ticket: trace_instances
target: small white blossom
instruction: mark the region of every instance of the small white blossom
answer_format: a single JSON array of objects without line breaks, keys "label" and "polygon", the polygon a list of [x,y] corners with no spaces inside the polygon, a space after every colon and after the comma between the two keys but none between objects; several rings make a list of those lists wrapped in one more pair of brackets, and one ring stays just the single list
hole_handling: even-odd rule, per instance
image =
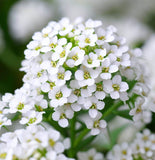
[{"label": "small white blossom", "polygon": [[62,106],[63,104],[67,103],[67,97],[69,97],[71,93],[71,89],[67,88],[67,86],[63,85],[65,86],[63,86],[60,88],[55,88],[51,91],[53,92],[49,92],[49,95],[48,95],[51,100],[50,103],[51,106],[55,108],[58,106]]},{"label": "small white blossom", "polygon": [[103,130],[106,128],[107,124],[105,120],[100,120],[102,113],[101,115],[100,111],[94,119],[88,119],[86,120],[86,124],[88,129],[92,129],[91,130],[90,134],[93,135],[97,135]]},{"label": "small white blossom", "polygon": [[68,120],[68,119],[72,119],[74,114],[74,113],[69,104],[67,104],[61,107],[57,107],[55,111],[52,115],[53,120],[58,121],[58,124],[62,127],[64,128],[68,126],[69,125]]},{"label": "small white blossom", "polygon": [[96,118],[97,114],[98,114],[98,110],[102,110],[104,107],[105,103],[101,101],[100,101],[95,97],[90,97],[92,98],[88,98],[84,104],[84,107],[87,109],[89,109],[89,112],[88,112],[91,118]]},{"label": "small white blossom", "polygon": [[126,82],[122,82],[121,77],[122,76],[117,75],[115,76],[114,76],[112,80],[105,80],[103,81],[104,87],[105,92],[109,93],[112,99],[117,99],[119,98],[124,101],[128,99],[126,91],[129,89],[127,88],[129,88],[127,83]]},{"label": "small white blossom", "polygon": [[34,125],[40,123],[42,120],[42,114],[45,112],[40,112],[30,111],[28,112],[23,114],[23,116],[21,120],[20,121],[21,125],[22,124]]},{"label": "small white blossom", "polygon": [[103,155],[99,152],[98,152],[93,148],[91,149],[90,149],[86,152],[78,152],[77,157],[78,155],[78,160],[91,160],[89,159],[96,160],[104,160],[104,159]]},{"label": "small white blossom", "polygon": [[67,59],[66,64],[70,67],[78,66],[78,65],[82,64],[82,63],[84,59],[84,57],[85,51],[79,48],[79,47],[76,47],[72,48],[72,49],[68,56],[68,61]]}]

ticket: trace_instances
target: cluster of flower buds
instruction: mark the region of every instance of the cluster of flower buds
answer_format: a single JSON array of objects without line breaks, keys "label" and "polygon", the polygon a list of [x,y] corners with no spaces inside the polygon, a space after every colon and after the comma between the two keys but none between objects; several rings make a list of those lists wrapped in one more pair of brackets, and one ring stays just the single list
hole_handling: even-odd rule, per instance
[{"label": "cluster of flower buds", "polygon": [[155,134],[153,134],[147,129],[146,129],[142,132],[144,133],[137,133],[137,134],[134,140],[131,144],[125,143],[127,142],[120,144],[122,145],[115,145],[112,150],[108,153],[107,160],[126,160],[154,160],[155,154]]},{"label": "cluster of flower buds", "polygon": [[47,130],[44,128],[40,126],[29,126],[25,129],[19,129],[14,132],[8,132],[2,135],[0,138],[1,143],[0,144],[0,159],[11,160],[27,160],[25,159],[34,160],[74,160],[70,158],[68,158],[63,154],[64,150],[68,149],[70,146],[70,141],[68,138],[64,139],[61,138],[59,132],[53,129],[49,129]]}]

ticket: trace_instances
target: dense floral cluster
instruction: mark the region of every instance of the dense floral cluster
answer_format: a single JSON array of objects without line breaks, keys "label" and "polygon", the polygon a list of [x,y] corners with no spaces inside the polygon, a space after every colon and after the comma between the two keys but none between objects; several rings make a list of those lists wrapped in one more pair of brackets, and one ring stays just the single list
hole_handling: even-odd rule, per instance
[{"label": "dense floral cluster", "polygon": [[155,154],[155,134],[153,134],[147,129],[146,129],[142,132],[144,133],[137,133],[136,137],[132,143],[131,144],[125,143],[120,144],[122,145],[115,145],[112,150],[112,151],[109,152],[107,158],[109,160],[143,160],[154,160]]},{"label": "dense floral cluster", "polygon": [[0,144],[0,159],[13,160],[27,160],[25,159],[34,160],[74,160],[69,158],[68,158],[63,154],[64,150],[69,148],[70,146],[70,142],[67,138],[63,140],[62,139],[59,132],[55,130],[51,129],[45,130],[43,127],[39,126],[30,126],[25,129],[21,129],[17,130],[14,132],[10,132],[3,134],[0,138],[1,143]]},{"label": "dense floral cluster", "polygon": [[1,109],[0,126],[6,125],[10,125],[11,121],[7,119],[5,115],[9,113],[13,114],[17,112],[21,113],[21,118],[20,123],[29,125],[41,123],[43,116],[48,108],[51,113],[51,118],[64,128],[69,126],[69,122],[68,120],[73,118],[75,112],[83,111],[89,116],[85,121],[87,128],[91,130],[91,135],[96,135],[108,125],[104,119],[103,112],[109,108],[109,101],[111,105],[120,101],[126,103],[128,113],[132,116],[134,121],[140,121],[147,124],[151,119],[151,114],[149,110],[147,123],[144,119],[144,113],[147,107],[145,100],[149,92],[147,78],[145,74],[145,70],[140,61],[141,53],[140,49],[130,50],[126,44],[125,38],[118,36],[116,28],[114,26],[110,26],[104,29],[101,21],[94,21],[90,19],[85,22],[80,18],[71,23],[68,18],[64,18],[58,22],[51,21],[41,32],[37,32],[33,35],[32,40],[27,46],[25,53],[25,59],[22,63],[21,71],[27,72],[23,78],[24,84],[21,88],[16,90],[14,95],[8,93],[3,96],[0,105]]}]

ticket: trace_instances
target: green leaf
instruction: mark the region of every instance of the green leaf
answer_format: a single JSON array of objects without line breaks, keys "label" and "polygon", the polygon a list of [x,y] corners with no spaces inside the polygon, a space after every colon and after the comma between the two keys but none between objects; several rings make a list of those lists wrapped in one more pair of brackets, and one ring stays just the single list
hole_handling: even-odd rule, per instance
[{"label": "green leaf", "polygon": [[132,116],[129,115],[129,111],[131,110],[121,110],[117,111],[113,111],[114,114],[126,119],[131,120],[132,120]]},{"label": "green leaf", "polygon": [[20,112],[16,112],[12,119],[11,120],[12,122],[17,120],[21,119],[21,113]]}]

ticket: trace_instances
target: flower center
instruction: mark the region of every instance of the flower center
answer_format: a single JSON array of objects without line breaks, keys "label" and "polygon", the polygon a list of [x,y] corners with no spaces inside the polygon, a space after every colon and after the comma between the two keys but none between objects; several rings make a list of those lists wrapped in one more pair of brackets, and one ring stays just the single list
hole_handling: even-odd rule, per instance
[{"label": "flower center", "polygon": [[55,68],[57,66],[57,62],[55,61],[51,61],[52,68],[53,66]]},{"label": "flower center", "polygon": [[103,60],[104,57],[100,55],[99,57],[98,55],[98,60]]},{"label": "flower center", "polygon": [[105,40],[105,36],[101,36],[97,38],[100,40]]},{"label": "flower center", "polygon": [[122,60],[118,57],[117,56],[117,61],[120,62]]},{"label": "flower center", "polygon": [[76,55],[72,56],[72,59],[75,61],[79,60],[78,59],[77,53]]},{"label": "flower center", "polygon": [[17,107],[18,110],[22,110],[24,108],[24,104],[20,102],[18,106]]},{"label": "flower center", "polygon": [[53,139],[49,139],[49,143],[52,148],[55,144],[55,141]]},{"label": "flower center", "polygon": [[97,106],[94,102],[90,108],[92,109],[96,109],[97,107]]},{"label": "flower center", "polygon": [[88,79],[91,78],[90,75],[91,74],[87,71],[85,71],[84,74],[84,79]]},{"label": "flower center", "polygon": [[56,93],[55,98],[59,100],[59,99],[63,97],[63,95],[61,91],[60,91]]},{"label": "flower center", "polygon": [[34,49],[37,51],[42,48],[40,47],[42,46],[38,46]]},{"label": "flower center", "polygon": [[88,60],[87,58],[87,63],[90,64],[92,64],[93,61],[90,57]]},{"label": "flower center", "polygon": [[56,44],[52,43],[49,45],[51,48],[55,48],[56,46]]},{"label": "flower center", "polygon": [[103,91],[103,85],[101,84],[96,84],[96,91]]},{"label": "flower center", "polygon": [[113,87],[115,91],[119,91],[120,90],[120,86],[117,84],[113,84],[112,87]]},{"label": "flower center", "polygon": [[97,121],[95,121],[94,124],[94,128],[99,128],[99,124],[100,124],[99,120]]},{"label": "flower center", "polygon": [[60,118],[61,119],[65,119],[66,117],[65,113],[61,113]]},{"label": "flower center", "polygon": [[66,51],[64,49],[60,54],[61,59],[62,58],[65,57],[66,53]]},{"label": "flower center", "polygon": [[85,43],[90,43],[90,39],[88,38],[86,38],[85,41]]},{"label": "flower center", "polygon": [[57,75],[58,79],[64,80],[64,73],[58,73],[58,77]]},{"label": "flower center", "polygon": [[3,153],[1,153],[0,156],[1,159],[5,159],[7,155],[7,153],[5,152]]},{"label": "flower center", "polygon": [[126,150],[122,150],[122,154],[125,155],[127,154],[127,151]]},{"label": "flower center", "polygon": [[136,114],[143,112],[142,111],[141,106],[138,106],[137,110],[136,108]]},{"label": "flower center", "polygon": [[80,89],[76,89],[75,88],[74,93],[77,97],[80,97],[81,95],[81,90]]},{"label": "flower center", "polygon": [[42,75],[41,71],[40,73],[39,71],[37,74],[37,77],[41,77]]},{"label": "flower center", "polygon": [[56,87],[55,82],[51,82],[50,83],[49,82],[50,86],[51,91],[55,85]]},{"label": "flower center", "polygon": [[103,73],[108,73],[109,71],[109,67],[103,67],[102,70]]},{"label": "flower center", "polygon": [[48,36],[47,32],[46,34],[43,34],[44,39],[45,38],[48,37]]},{"label": "flower center", "polygon": [[30,124],[34,124],[32,123],[36,122],[37,118],[35,116],[34,118],[30,118],[28,123]]}]

